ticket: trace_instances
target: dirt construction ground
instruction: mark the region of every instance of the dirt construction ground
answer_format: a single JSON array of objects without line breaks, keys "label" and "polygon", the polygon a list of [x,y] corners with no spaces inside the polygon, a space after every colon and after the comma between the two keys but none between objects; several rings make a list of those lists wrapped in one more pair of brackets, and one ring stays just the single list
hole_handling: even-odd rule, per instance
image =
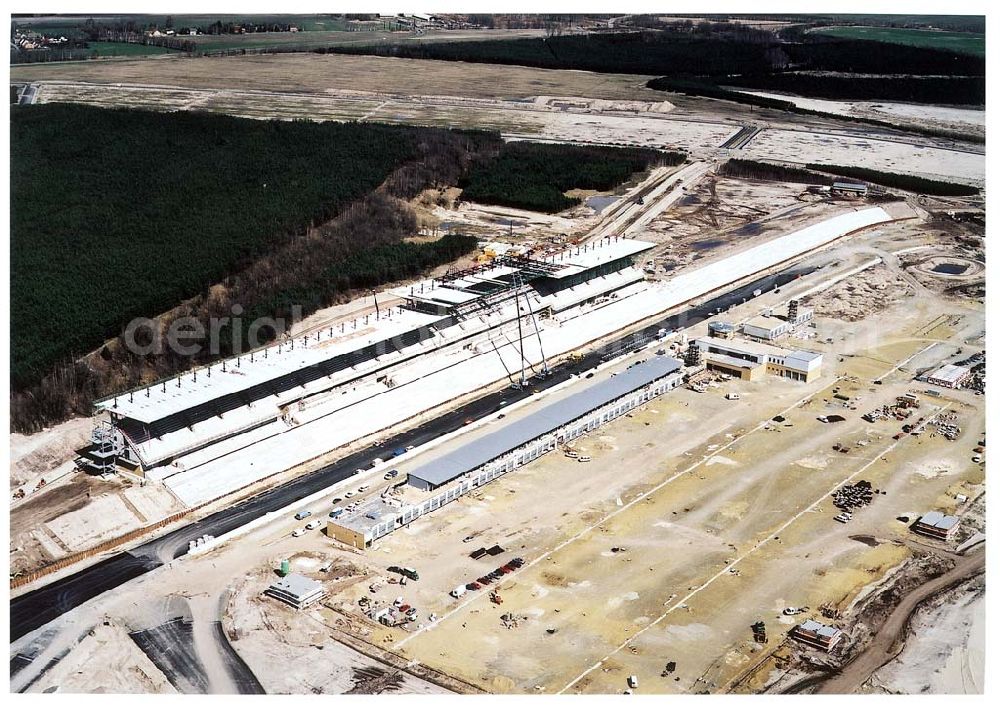
[{"label": "dirt construction ground", "polygon": [[[771,377],[754,382],[718,381],[704,393],[679,389],[573,444],[593,460],[584,463],[553,453],[390,535],[365,552],[348,550],[316,530],[296,539],[289,534],[302,523],[283,517],[210,552],[165,566],[64,615],[51,629],[73,646],[105,618],[132,631],[163,628],[174,599],[190,599],[195,648],[214,687],[233,686],[208,630],[219,621],[236,652],[266,692],[623,692],[628,675],[640,677],[639,692],[724,692],[784,643],[790,626],[824,607],[845,614],[840,623],[848,633],[855,601],[923,548],[902,521],[930,509],[963,512],[956,494],[975,499],[984,484],[983,468],[969,459],[984,430],[981,399],[966,391],[923,398],[917,416],[954,415],[963,432],[958,441],[947,441],[933,430],[895,440],[899,421],[866,423],[859,416],[909,390],[924,391],[912,376],[961,350],[975,352],[985,323],[978,304],[921,293],[887,306],[878,317],[851,322],[822,318],[787,345],[825,351],[823,377],[806,385]],[[732,310],[724,317],[736,322],[849,272],[892,230],[886,227],[822,255],[839,263]],[[302,614],[261,596],[281,559],[291,559],[295,570],[322,581],[329,596]],[[64,657],[29,687],[32,692],[59,685],[132,691],[162,681],[152,668],[142,677],[111,676],[75,684],[67,678],[84,666],[78,654]],[[847,525],[836,524],[829,493],[846,482],[862,479],[883,491]],[[365,595],[378,607],[399,596],[419,609],[417,620],[404,628],[386,628],[363,617],[358,602]],[[526,566],[497,585],[454,600],[447,593],[515,557],[524,557]],[[391,563],[419,569],[420,580],[400,587],[385,570]],[[505,551],[476,562],[467,556],[475,548],[495,544]],[[770,642],[752,643],[749,625],[764,619]],[[846,416],[842,423],[823,424],[816,417],[834,412]],[[809,607],[805,616],[783,616],[785,606]],[[487,591],[496,589],[503,604],[492,603]],[[851,447],[847,454],[833,451],[835,442]],[[61,643],[52,641],[45,653],[57,653]],[[662,675],[671,660],[677,671]]]},{"label": "dirt construction ground", "polygon": [[[767,654],[801,618],[779,613],[786,606],[848,610],[862,591],[911,557],[912,534],[897,517],[956,507],[955,494],[973,495],[983,481],[982,468],[968,460],[985,427],[975,397],[924,399],[919,415],[955,411],[964,432],[952,443],[932,431],[894,441],[899,422],[862,422],[860,415],[913,388],[912,372],[940,356],[936,342],[962,339],[983,324],[967,312],[954,327],[924,332],[942,306],[928,300],[891,309],[892,328],[875,332],[875,324],[820,320],[816,334],[835,340],[828,349],[855,357],[828,356],[823,380],[802,386],[769,378],[759,383],[727,382],[703,394],[681,389],[580,442],[576,448],[594,459],[587,465],[553,454],[383,540],[367,554],[372,566],[354,585],[339,585],[332,603],[358,622],[357,599],[365,594],[386,605],[398,594],[421,610],[418,626],[369,633],[407,656],[492,691],[620,693],[629,674],[639,675],[641,693],[722,691]],[[884,492],[846,526],[834,522],[830,493],[842,484],[862,479]],[[482,591],[454,601],[446,593],[515,557],[524,557],[527,566],[495,587],[504,602],[498,606]],[[402,589],[388,584],[372,595],[367,585],[390,563],[419,568],[421,580]],[[758,619],[767,622],[771,645],[753,644],[748,626]],[[506,550],[497,557],[475,562],[467,556],[472,549],[495,543]],[[843,412],[846,422],[823,425],[817,416]],[[850,409],[832,397],[834,387],[851,398]],[[739,403],[723,398],[728,390],[742,393]],[[676,672],[660,676],[669,661],[679,663]],[[836,442],[852,446],[847,454],[831,450]],[[760,425],[780,413],[787,421]],[[887,371],[907,359],[906,371]],[[552,505],[552,491],[559,490],[559,505]]]}]

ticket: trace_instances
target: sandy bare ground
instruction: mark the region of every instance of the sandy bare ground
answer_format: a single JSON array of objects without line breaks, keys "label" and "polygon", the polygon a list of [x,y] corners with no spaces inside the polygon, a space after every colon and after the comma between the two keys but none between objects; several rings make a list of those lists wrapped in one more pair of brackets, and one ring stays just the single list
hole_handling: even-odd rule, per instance
[{"label": "sandy bare ground", "polygon": [[908,623],[918,605],[939,593],[983,572],[985,568],[985,548],[981,546],[967,557],[961,558],[952,570],[921,586],[903,599],[880,629],[868,647],[835,676],[820,686],[819,693],[830,694],[845,694],[853,692],[871,677],[873,673],[885,665],[899,653]]},{"label": "sandy bare ground", "polygon": [[985,176],[985,155],[981,152],[963,152],[925,145],[920,147],[908,142],[898,142],[865,136],[777,129],[769,129],[753,140],[743,152],[751,159],[781,161],[800,164],[817,163],[855,166],[890,172],[912,173],[946,181],[955,180],[972,184],[982,184]]},{"label": "sandy bare ground", "polygon": [[95,66],[93,62],[62,63],[58,66],[26,65],[12,68],[11,79],[15,81],[66,80],[105,83],[163,84],[189,88],[221,88],[289,92],[323,93],[332,90],[371,90],[393,94],[410,95],[418,86],[420,94],[496,98],[519,98],[539,96],[583,96],[600,99],[619,99],[660,102],[665,99],[664,93],[645,88],[644,84],[652,76],[599,74],[589,72],[536,69],[513,66],[497,67],[493,65],[406,59],[340,55],[288,54],[240,57],[173,58],[169,61],[122,61]]},{"label": "sandy bare ground", "polygon": [[982,693],[984,689],[985,657],[985,576],[979,576],[950,592],[946,592],[924,604],[912,617],[910,632],[899,655],[876,672],[860,691],[893,693],[972,694]]},{"label": "sandy bare ground", "polygon": [[127,694],[141,693],[174,694],[175,690],[161,670],[137,647],[124,627],[115,622],[110,621],[95,625],[69,653],[36,681],[30,691],[65,693],[104,693]]},{"label": "sandy bare ground", "polygon": [[803,108],[851,117],[872,118],[891,122],[902,127],[925,127],[929,125],[956,131],[985,135],[985,110],[972,108],[959,108],[950,106],[864,101],[837,101],[805,98],[792,95],[752,91],[746,91],[745,93],[787,101]]},{"label": "sandy bare ground", "polygon": [[[233,597],[228,604],[226,627],[236,649],[255,672],[268,692],[274,694],[311,692],[326,694],[353,693],[365,687],[361,672],[386,676],[382,687],[368,687],[372,693],[398,693],[417,694],[440,693],[443,688],[404,672],[400,672],[331,638],[332,629],[323,623],[320,610],[315,609],[302,613],[259,594],[275,577],[271,563],[248,574],[236,584]],[[315,577],[322,561],[310,555],[297,557],[294,561],[297,571]]]},{"label": "sandy bare ground", "polygon": [[94,422],[87,417],[77,417],[35,434],[27,435],[16,433],[10,434],[10,485],[15,488],[30,482],[37,482],[38,477],[48,475],[51,483],[53,469],[69,460],[77,450],[87,444]]}]

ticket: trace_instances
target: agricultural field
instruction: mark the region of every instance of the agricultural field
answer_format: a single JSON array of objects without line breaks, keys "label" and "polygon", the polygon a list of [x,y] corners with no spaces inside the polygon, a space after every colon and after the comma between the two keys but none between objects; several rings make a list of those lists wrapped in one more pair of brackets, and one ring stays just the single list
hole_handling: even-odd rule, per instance
[{"label": "agricultural field", "polygon": [[[330,15],[314,15],[280,14],[247,16],[220,14],[137,14],[126,18],[137,26],[143,27],[152,25],[166,27],[169,18],[175,27],[193,26],[197,27],[208,26],[217,22],[240,22],[250,20],[259,24],[293,24],[303,31],[324,31],[345,29],[346,25],[343,19]],[[99,22],[110,23],[120,18],[116,16],[104,16],[97,14],[77,17],[47,16],[15,19],[18,26],[46,34],[62,33],[69,38],[68,32],[76,32],[79,37],[79,28],[89,19]]]},{"label": "agricultural field", "polygon": [[959,32],[917,29],[881,27],[845,26],[819,28],[813,31],[814,34],[847,39],[866,40],[924,48],[948,50],[981,57],[985,57],[985,34],[969,32]]},{"label": "agricultural field", "polygon": [[360,56],[297,54],[236,57],[197,57],[151,65],[147,62],[81,63],[12,66],[11,77],[14,81],[66,80],[106,84],[127,83],[165,85],[189,88],[317,93],[327,92],[332,89],[377,91],[381,93],[460,96],[472,98],[555,96],[583,96],[594,99],[663,101],[663,94],[643,86],[652,76],[556,71],[523,67],[506,67],[499,73],[492,66]]}]

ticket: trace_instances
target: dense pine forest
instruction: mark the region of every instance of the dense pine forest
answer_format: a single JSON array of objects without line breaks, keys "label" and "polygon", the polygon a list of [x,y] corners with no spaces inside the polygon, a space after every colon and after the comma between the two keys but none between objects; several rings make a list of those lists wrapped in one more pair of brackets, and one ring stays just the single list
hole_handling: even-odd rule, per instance
[{"label": "dense pine forest", "polygon": [[883,186],[927,195],[942,196],[971,196],[979,194],[979,188],[967,185],[933,180],[916,176],[903,174],[882,172],[865,168],[846,166],[819,164],[807,164],[807,168],[849,178],[857,179]]},{"label": "dense pine forest", "polygon": [[905,77],[901,76],[867,77],[841,76],[794,73],[757,74],[736,77],[718,76],[709,80],[716,85],[734,84],[744,89],[785,92],[815,98],[838,100],[869,100],[980,106],[986,103],[986,88],[985,77]]},{"label": "dense pine forest", "polygon": [[718,174],[722,176],[761,180],[767,180],[814,185],[830,185],[833,181],[831,177],[808,170],[770,163],[741,159],[729,159],[718,169]]},{"label": "dense pine forest", "polygon": [[92,398],[152,376],[166,376],[199,362],[199,356],[185,358],[168,352],[151,361],[138,359],[121,348],[104,348],[105,372],[73,361],[119,334],[131,318],[171,313],[162,322],[187,314],[203,319],[229,315],[234,303],[244,308],[246,324],[253,315],[288,316],[294,303],[306,313],[348,298],[352,289],[366,288],[446,262],[475,247],[475,241],[456,236],[439,244],[400,244],[416,231],[416,218],[406,201],[428,187],[455,184],[478,156],[495,153],[501,141],[495,134],[400,126],[247,120],[211,114],[146,112],[53,104],[11,108],[11,260],[12,424],[27,431],[87,409]]},{"label": "dense pine forest", "polygon": [[[956,51],[858,39],[843,39],[803,31],[805,26],[794,26],[778,34],[733,23],[653,22],[654,29],[626,32],[488,41],[339,46],[316,51],[530,66],[544,68],[658,75],[646,85],[654,89],[731,100],[750,105],[840,119],[844,117],[797,108],[789,101],[750,96],[724,87],[785,92],[807,97],[836,100],[875,100],[971,106],[985,105],[985,58]],[[982,142],[981,136],[928,127],[916,133]],[[866,124],[892,127],[893,123],[867,119]]]},{"label": "dense pine forest", "polygon": [[680,153],[666,153],[646,149],[512,142],[504,144],[495,157],[478,165],[460,184],[463,188],[462,199],[487,204],[492,204],[543,212],[554,213],[579,204],[581,200],[566,196],[563,192],[574,189],[610,190],[627,180],[629,176],[655,165],[679,165],[687,156]]},{"label": "dense pine forest", "polygon": [[859,73],[934,76],[985,76],[984,59],[955,52],[860,40],[844,40],[807,35],[797,42],[779,41],[774,34],[761,32],[750,34],[731,25],[707,24],[703,27],[696,24],[686,31],[673,30],[559,36],[523,39],[379,45],[351,45],[332,47],[322,51],[334,53],[372,54],[413,58],[519,65],[558,69],[581,69],[603,72],[682,76],[686,75],[761,74],[792,69]]},{"label": "dense pine forest", "polygon": [[229,274],[239,264],[267,252],[279,240],[334,217],[343,205],[377,187],[395,166],[417,155],[411,138],[389,127],[244,121],[222,116],[111,111],[83,106],[51,105],[12,109],[12,291],[18,295],[12,314],[14,384],[30,382],[61,356],[90,349],[136,315],[157,313]]},{"label": "dense pine forest", "polygon": [[[667,76],[647,81],[647,87],[657,90],[727,100],[742,104],[840,120],[849,120],[853,122],[899,130],[899,126],[889,121],[856,116],[846,117],[842,115],[800,107],[791,101],[782,99],[757,95],[719,86],[706,79],[674,79]],[[942,128],[909,125],[904,129],[908,132],[933,137],[940,137],[964,140],[976,143],[984,143],[986,138],[981,134]]]}]

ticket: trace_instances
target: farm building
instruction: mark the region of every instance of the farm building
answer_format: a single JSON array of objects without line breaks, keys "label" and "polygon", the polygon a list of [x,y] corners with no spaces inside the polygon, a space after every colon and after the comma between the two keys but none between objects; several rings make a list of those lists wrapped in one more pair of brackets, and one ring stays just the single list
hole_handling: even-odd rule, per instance
[{"label": "farm building", "polygon": [[959,520],[958,516],[946,515],[938,511],[930,511],[925,514],[914,523],[911,528],[915,532],[927,536],[943,540],[947,540],[951,538],[958,529]]}]

